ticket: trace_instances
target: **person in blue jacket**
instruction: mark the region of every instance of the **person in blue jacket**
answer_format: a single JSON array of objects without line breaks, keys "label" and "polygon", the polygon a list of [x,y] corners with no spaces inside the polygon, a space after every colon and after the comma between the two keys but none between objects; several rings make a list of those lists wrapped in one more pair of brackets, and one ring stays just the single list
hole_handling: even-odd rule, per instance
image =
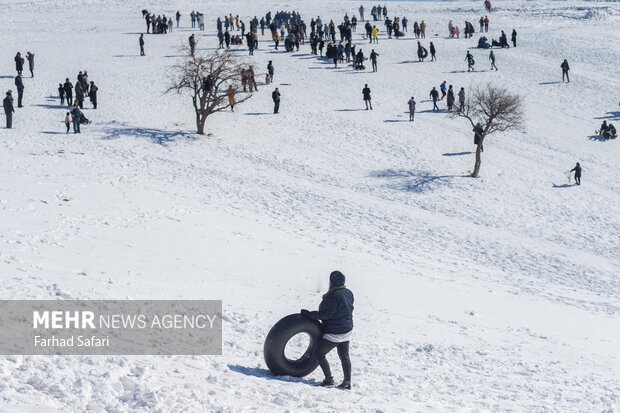
[{"label": "person in blue jacket", "polygon": [[346,389],[351,389],[351,362],[349,356],[349,344],[353,327],[353,319],[352,315],[354,299],[353,293],[345,287],[345,276],[339,271],[335,271],[330,274],[330,288],[324,295],[318,311],[301,310],[301,314],[313,320],[322,320],[324,334],[319,343],[316,354],[325,378],[320,385],[324,387],[332,387],[334,382],[326,356],[330,351],[336,348],[343,368],[344,380],[337,388]]}]

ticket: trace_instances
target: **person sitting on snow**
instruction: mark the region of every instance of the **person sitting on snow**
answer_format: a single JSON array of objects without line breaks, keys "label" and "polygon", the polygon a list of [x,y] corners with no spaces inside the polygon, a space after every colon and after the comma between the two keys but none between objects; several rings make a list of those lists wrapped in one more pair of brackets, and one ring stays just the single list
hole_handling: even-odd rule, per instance
[{"label": "person sitting on snow", "polygon": [[336,348],[341,362],[344,374],[344,381],[337,387],[343,389],[351,389],[351,364],[349,356],[349,344],[353,327],[353,319],[352,315],[354,299],[353,293],[345,287],[345,276],[339,271],[333,271],[330,275],[330,283],[329,290],[325,293],[317,311],[300,310],[302,315],[313,320],[322,320],[324,334],[319,343],[316,354],[321,368],[325,376],[320,386],[327,387],[332,387],[334,382],[326,356],[330,351]]}]

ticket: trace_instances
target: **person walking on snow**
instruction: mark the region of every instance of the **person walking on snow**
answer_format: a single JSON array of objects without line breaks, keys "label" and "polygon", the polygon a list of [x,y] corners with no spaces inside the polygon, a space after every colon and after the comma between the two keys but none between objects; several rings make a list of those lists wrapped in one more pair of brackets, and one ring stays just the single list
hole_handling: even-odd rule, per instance
[{"label": "person walking on snow", "polygon": [[565,58],[561,65],[562,73],[562,81],[564,82],[565,78],[567,82],[570,82],[569,75],[569,69],[570,71],[569,65],[566,59]]},{"label": "person walking on snow", "polygon": [[489,55],[489,59],[491,62],[491,70],[494,69],[497,71],[498,69],[496,65],[495,64],[495,56],[493,51],[491,50]]},{"label": "person walking on snow", "polygon": [[433,87],[429,95],[432,99],[433,103],[433,111],[439,111],[439,109],[437,105],[437,101],[439,96],[439,92],[437,91],[435,87]]},{"label": "person walking on snow", "polygon": [[446,94],[446,81],[442,81],[444,82],[440,85],[440,90],[442,94],[440,100],[443,100],[445,98]]},{"label": "person walking on snow", "polygon": [[345,276],[339,271],[335,271],[330,274],[330,283],[329,290],[325,293],[317,311],[310,311],[302,309],[300,314],[312,320],[321,320],[324,333],[317,347],[316,354],[320,366],[325,377],[320,386],[331,387],[335,384],[326,355],[336,347],[341,362],[344,375],[343,382],[337,388],[351,390],[351,363],[349,355],[349,345],[352,334],[353,325],[354,295],[345,285]]},{"label": "person walking on snow", "polygon": [[475,71],[474,66],[475,62],[472,54],[468,51],[467,52],[465,61],[466,60],[468,64],[468,72],[471,71]]},{"label": "person walking on snow", "polygon": [[415,109],[416,103],[413,96],[412,96],[410,100],[408,102],[408,106],[410,118],[410,122],[412,122],[414,121]]},{"label": "person walking on snow", "polygon": [[5,113],[6,119],[6,128],[11,130],[12,126],[12,121],[13,113],[15,112],[13,104],[12,90],[8,90],[6,93],[6,96],[3,101],[3,108]]},{"label": "person walking on snow", "polygon": [[274,71],[274,67],[271,60],[268,63],[267,67],[268,73],[269,79],[270,77],[270,82],[273,82]]},{"label": "person walking on snow", "polygon": [[435,47],[433,43],[434,42],[430,42],[429,50],[430,50],[431,57],[431,61],[435,61],[436,59],[436,55],[435,57],[436,51]]},{"label": "person walking on snow", "polygon": [[227,95],[229,104],[231,108],[231,111],[234,112],[234,107],[236,102],[235,97],[236,99],[236,94],[235,90],[232,85],[229,85],[229,86],[226,93]]},{"label": "person walking on snow", "polygon": [[576,185],[580,185],[580,182],[582,169],[579,162],[577,162],[576,165],[570,172],[575,172],[574,176],[575,182]]},{"label": "person walking on snow", "polygon": [[366,106],[366,110],[372,110],[371,97],[371,92],[367,84],[365,84],[365,86],[362,91],[363,95],[363,99],[365,102]]},{"label": "person walking on snow", "polygon": [[281,96],[278,88],[274,88],[276,89],[272,92],[272,99],[274,103],[274,114],[278,114],[279,113],[280,97]]}]

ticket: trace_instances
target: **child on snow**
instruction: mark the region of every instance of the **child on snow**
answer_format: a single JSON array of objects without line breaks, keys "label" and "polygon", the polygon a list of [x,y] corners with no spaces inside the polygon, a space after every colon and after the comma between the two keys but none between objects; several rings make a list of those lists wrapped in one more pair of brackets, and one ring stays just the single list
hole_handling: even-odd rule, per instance
[{"label": "child on snow", "polygon": [[66,129],[66,133],[69,134],[71,122],[71,117],[69,112],[66,113],[65,121]]}]

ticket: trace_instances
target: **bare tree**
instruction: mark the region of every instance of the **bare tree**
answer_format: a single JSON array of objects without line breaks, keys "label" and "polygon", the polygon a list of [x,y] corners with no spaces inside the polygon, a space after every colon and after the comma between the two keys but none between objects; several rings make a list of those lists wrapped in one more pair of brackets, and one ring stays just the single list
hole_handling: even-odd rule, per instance
[{"label": "bare tree", "polygon": [[484,140],[487,135],[512,129],[518,129],[522,128],[524,121],[524,117],[521,97],[515,94],[511,94],[507,89],[489,84],[485,86],[475,86],[470,91],[464,105],[449,115],[453,118],[464,118],[468,120],[473,128],[476,135],[477,144],[475,166],[471,177],[478,178],[481,162],[481,154]]},{"label": "bare tree", "polygon": [[[192,104],[195,111],[197,134],[204,134],[204,126],[207,119],[210,115],[227,109],[234,105],[240,104],[252,96],[252,90],[241,97],[237,96],[241,88],[242,70],[246,69],[244,63],[231,52],[218,50],[209,53],[191,52],[189,47],[183,47],[184,58],[171,68],[170,85],[166,93],[172,92],[181,93],[188,92],[192,98]],[[233,103],[229,98],[232,94],[235,98]]]}]

